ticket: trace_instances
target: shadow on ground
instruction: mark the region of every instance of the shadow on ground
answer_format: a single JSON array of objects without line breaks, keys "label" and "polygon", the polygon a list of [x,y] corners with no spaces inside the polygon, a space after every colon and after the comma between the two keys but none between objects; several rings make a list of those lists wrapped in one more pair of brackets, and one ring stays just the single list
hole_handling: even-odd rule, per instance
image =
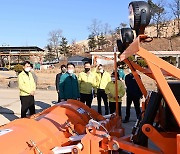
[{"label": "shadow on ground", "polygon": [[14,111],[13,111],[9,109],[4,107],[0,107],[0,114],[2,115],[10,121],[12,121],[19,118],[19,117],[15,115]]},{"label": "shadow on ground", "polygon": [[42,109],[36,109],[36,113],[41,112],[46,109],[50,107],[51,107],[51,105],[41,101],[35,101],[35,105],[40,107]]}]

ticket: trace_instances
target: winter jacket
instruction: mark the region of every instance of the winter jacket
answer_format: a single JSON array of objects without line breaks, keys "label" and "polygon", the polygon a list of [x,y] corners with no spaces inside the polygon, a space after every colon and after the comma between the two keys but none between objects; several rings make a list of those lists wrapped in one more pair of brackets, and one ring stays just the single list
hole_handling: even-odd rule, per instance
[{"label": "winter jacket", "polygon": [[125,74],[123,69],[118,69],[118,73],[119,79],[125,80]]},{"label": "winter jacket", "polygon": [[27,75],[23,70],[18,76],[18,84],[20,91],[20,96],[29,96],[31,92],[36,90],[36,85],[33,77],[31,72],[30,71]]},{"label": "winter jacket", "polygon": [[131,73],[127,75],[126,75],[125,79],[125,83],[127,88],[126,90],[127,94],[133,96],[134,97],[141,98],[142,97],[142,93],[134,77],[132,73]]},{"label": "winter jacket", "polygon": [[88,74],[84,72],[81,72],[78,77],[80,92],[80,93],[85,94],[92,94],[92,90],[96,88],[96,80],[95,75],[91,72]]},{"label": "winter jacket", "polygon": [[59,84],[63,81],[65,76],[63,75],[66,73],[58,73],[56,76],[56,82],[55,80],[56,87],[56,91],[60,92],[59,91]]},{"label": "winter jacket", "polygon": [[64,78],[62,82],[60,82],[59,88],[60,92],[59,95],[60,93],[60,98],[63,99],[75,99],[80,98],[80,96],[78,82],[77,78],[75,74],[70,75],[69,73],[65,73],[63,76],[63,78]]},{"label": "winter jacket", "polygon": [[[105,93],[107,94],[109,101],[110,102],[116,102],[116,98],[114,97],[116,97],[115,82],[110,81],[107,85],[105,89]],[[124,97],[125,92],[125,88],[123,83],[121,82],[123,81],[117,80],[118,88],[118,102],[121,102],[122,100],[123,95]]]},{"label": "winter jacket", "polygon": [[111,80],[111,77],[109,73],[105,71],[103,73],[99,73],[101,72],[96,73],[96,84],[98,89],[105,89],[106,85],[107,87],[108,82],[112,81]]}]

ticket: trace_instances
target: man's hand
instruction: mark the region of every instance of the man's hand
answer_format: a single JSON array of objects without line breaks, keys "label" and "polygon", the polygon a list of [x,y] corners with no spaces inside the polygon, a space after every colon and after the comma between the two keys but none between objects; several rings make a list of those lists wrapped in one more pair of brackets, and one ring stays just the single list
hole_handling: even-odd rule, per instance
[{"label": "man's hand", "polygon": [[33,91],[29,94],[33,96],[34,96],[35,92],[36,91]]},{"label": "man's hand", "polygon": [[80,98],[77,98],[78,101],[80,101]]},{"label": "man's hand", "polygon": [[62,99],[59,101],[62,102],[66,100]]}]

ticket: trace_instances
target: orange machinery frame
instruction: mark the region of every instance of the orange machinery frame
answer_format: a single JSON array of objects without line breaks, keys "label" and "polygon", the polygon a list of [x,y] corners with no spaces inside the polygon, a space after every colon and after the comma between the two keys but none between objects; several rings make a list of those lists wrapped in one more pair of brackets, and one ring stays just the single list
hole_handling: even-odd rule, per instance
[{"label": "orange machinery frame", "polygon": [[[126,62],[132,71],[133,74],[139,86],[145,97],[147,96],[147,92],[139,76],[136,71],[137,70],[145,74],[156,81],[157,86],[160,90],[163,96],[171,110],[174,116],[179,127],[180,127],[180,107],[171,89],[168,84],[167,79],[166,81],[165,76],[170,76],[174,77],[179,80],[180,78],[180,69],[179,69],[151,53],[146,50],[140,46],[140,42],[143,41],[147,41],[145,40],[149,38],[145,35],[140,35],[120,56],[120,60]],[[143,133],[152,141],[153,141],[156,146],[164,153],[180,153],[180,139],[179,141],[180,134],[176,133],[175,134],[169,133],[161,133],[157,131],[154,127],[148,124],[145,124],[142,128]],[[130,56],[134,55],[135,54],[143,58],[146,62],[148,66],[148,70],[141,67],[135,63],[126,59]],[[145,110],[145,105],[143,105],[143,109],[141,110]]]},{"label": "orange machinery frame", "polygon": [[[172,65],[144,49],[140,45],[140,41],[145,41],[148,37],[144,35],[139,35],[136,39],[119,57],[121,61],[123,61],[128,65],[131,70],[142,92],[145,97],[147,96],[147,91],[142,82],[136,70],[137,70],[143,73],[156,81],[158,87],[171,110],[177,122],[178,126],[180,126],[180,107],[166,80],[164,76],[172,76],[180,80],[180,70]],[[144,124],[142,128],[143,133],[161,150],[155,150],[135,144],[130,141],[130,136],[127,136],[119,138],[112,136],[108,138],[103,138],[99,137],[101,133],[100,131],[96,130],[96,133],[90,134],[92,133],[87,133],[81,142],[84,146],[84,150],[78,152],[84,154],[84,152],[88,154],[108,153],[108,151],[113,150],[121,149],[130,152],[140,154],[149,153],[147,154],[162,153],[168,154],[171,153],[176,154],[174,153],[180,154],[180,136],[179,132],[175,133],[167,132],[158,132],[154,127],[149,124]],[[133,55],[135,54],[141,57],[147,62],[148,68],[146,69],[133,62],[128,60],[128,57]],[[145,111],[145,101],[142,106],[142,110]]]},{"label": "orange machinery frame", "polygon": [[[172,76],[178,79],[180,79],[180,70],[172,65],[144,49],[140,46],[140,41],[145,41],[148,37],[144,35],[139,35],[136,39],[119,57],[121,61],[124,61],[129,67],[131,69],[134,76],[142,92],[145,97],[147,96],[147,91],[144,86],[137,72],[135,71],[137,70],[145,74],[156,81],[157,85],[165,99],[173,114],[177,122],[178,126],[180,126],[180,107],[166,80],[164,76]],[[154,127],[149,124],[145,124],[142,128],[143,133],[161,150],[159,151],[151,150],[151,149],[135,144],[130,141],[130,136],[120,137],[122,138],[117,138],[111,137],[108,142],[103,142],[102,140],[103,147],[104,147],[108,148],[105,150],[113,150],[113,148],[117,146],[119,148],[125,150],[129,152],[140,154],[149,153],[166,153],[164,154],[175,153],[180,154],[180,136],[179,132],[175,133],[171,133],[167,132],[166,133],[160,132],[157,131]],[[143,68],[141,67],[137,64],[133,62],[128,60],[128,57],[133,55],[135,54],[143,58],[146,62],[148,66],[148,69]],[[145,110],[145,104],[142,105],[142,110]],[[95,152],[98,153],[98,150]],[[87,143],[86,146],[88,146]]]}]

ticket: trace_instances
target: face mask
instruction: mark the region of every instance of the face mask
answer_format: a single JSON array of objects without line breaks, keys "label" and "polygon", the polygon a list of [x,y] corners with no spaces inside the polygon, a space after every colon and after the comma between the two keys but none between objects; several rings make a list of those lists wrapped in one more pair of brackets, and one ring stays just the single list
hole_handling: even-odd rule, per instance
[{"label": "face mask", "polygon": [[28,72],[32,69],[29,67],[28,67],[24,69],[27,73]]},{"label": "face mask", "polygon": [[111,77],[111,81],[115,82],[113,81],[115,81],[115,77]]},{"label": "face mask", "polygon": [[101,69],[99,71],[100,73],[104,73],[102,72],[105,70]]},{"label": "face mask", "polygon": [[85,73],[89,72],[90,70],[90,68],[85,68]]},{"label": "face mask", "polygon": [[62,69],[62,73],[66,73],[66,69]]},{"label": "face mask", "polygon": [[74,72],[75,71],[71,69],[69,70],[68,71],[69,74],[73,74]]}]

